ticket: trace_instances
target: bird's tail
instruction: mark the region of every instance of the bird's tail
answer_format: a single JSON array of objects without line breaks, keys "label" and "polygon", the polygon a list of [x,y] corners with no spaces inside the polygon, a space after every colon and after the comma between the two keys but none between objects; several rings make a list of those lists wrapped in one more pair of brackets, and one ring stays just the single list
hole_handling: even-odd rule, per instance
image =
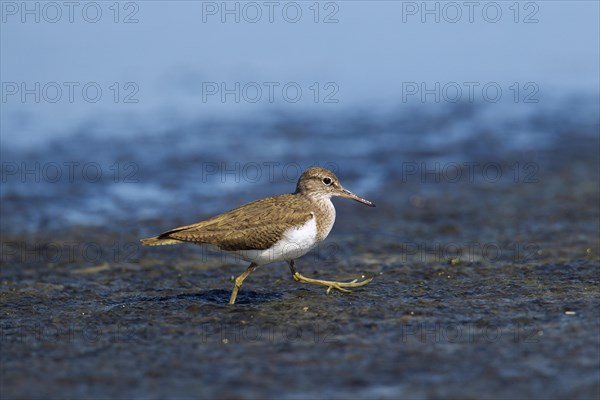
[{"label": "bird's tail", "polygon": [[142,244],[148,246],[173,245],[174,244],[182,243],[182,241],[176,239],[166,238],[161,238],[157,236],[157,237],[148,238],[144,239],[141,240]]}]

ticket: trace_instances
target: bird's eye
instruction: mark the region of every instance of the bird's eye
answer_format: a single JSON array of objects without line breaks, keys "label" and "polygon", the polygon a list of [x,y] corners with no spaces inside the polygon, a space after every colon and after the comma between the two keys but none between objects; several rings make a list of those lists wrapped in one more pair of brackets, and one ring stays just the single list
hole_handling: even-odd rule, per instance
[{"label": "bird's eye", "polygon": [[328,186],[331,185],[332,181],[331,179],[332,178],[326,177],[322,179],[322,182],[326,185]]}]

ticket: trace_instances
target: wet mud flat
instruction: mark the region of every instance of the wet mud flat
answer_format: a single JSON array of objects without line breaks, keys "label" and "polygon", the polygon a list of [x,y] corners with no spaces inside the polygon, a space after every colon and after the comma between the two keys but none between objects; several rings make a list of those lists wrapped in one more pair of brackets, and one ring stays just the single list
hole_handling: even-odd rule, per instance
[{"label": "wet mud flat", "polygon": [[[199,219],[211,213],[198,205],[151,216],[107,214],[103,224],[53,224],[51,217],[32,229],[14,229],[21,215],[35,216],[41,212],[22,200],[24,192],[3,196],[2,243],[0,345],[2,398],[275,398],[294,399],[317,398],[598,398],[600,394],[600,279],[599,210],[597,138],[588,136],[546,148],[537,155],[537,180],[434,182],[401,178],[395,154],[365,155],[364,160],[384,165],[385,192],[360,193],[357,170],[346,170],[346,186],[378,204],[374,210],[345,200],[336,200],[338,219],[327,241],[297,261],[297,267],[305,276],[339,280],[373,276],[373,282],[348,294],[326,293],[323,288],[294,282],[284,262],[261,267],[246,280],[235,305],[227,305],[233,278],[247,267],[243,262],[191,245],[162,248],[140,248],[139,239],[188,221],[191,209]],[[290,185],[286,182],[255,191],[253,186],[248,196],[274,194]],[[241,203],[241,197],[227,197],[225,208]],[[414,153],[411,160],[431,160],[432,154]],[[172,170],[154,178],[171,182]],[[512,166],[511,152],[501,156]],[[470,156],[482,161],[486,154]]]}]

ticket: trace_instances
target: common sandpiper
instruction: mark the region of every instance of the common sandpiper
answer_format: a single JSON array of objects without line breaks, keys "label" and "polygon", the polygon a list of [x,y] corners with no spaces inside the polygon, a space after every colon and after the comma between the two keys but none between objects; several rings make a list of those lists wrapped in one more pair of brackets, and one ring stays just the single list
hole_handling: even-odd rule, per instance
[{"label": "common sandpiper", "polygon": [[295,259],[307,253],[328,236],[335,222],[336,212],[330,198],[336,196],[349,198],[374,208],[373,203],[358,196],[343,187],[334,173],[324,168],[312,167],[303,172],[299,179],[294,193],[269,197],[251,202],[233,210],[194,224],[175,228],[154,237],[141,240],[144,245],[152,246],[177,244],[187,242],[214,246],[250,262],[248,268],[236,278],[229,303],[234,304],[239,290],[246,277],[260,266],[280,261],[287,261],[293,277],[297,282],[327,286],[327,293],[334,289],[344,292],[349,292],[348,288],[360,287],[370,282],[372,278],[359,281],[355,279],[349,282],[340,282],[308,278],[297,272],[294,263]]}]

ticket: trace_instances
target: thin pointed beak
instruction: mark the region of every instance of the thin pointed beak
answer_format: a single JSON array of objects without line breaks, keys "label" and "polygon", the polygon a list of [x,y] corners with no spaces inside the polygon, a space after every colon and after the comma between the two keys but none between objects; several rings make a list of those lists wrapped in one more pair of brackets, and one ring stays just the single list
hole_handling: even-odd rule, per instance
[{"label": "thin pointed beak", "polygon": [[365,199],[358,196],[346,189],[342,188],[341,188],[339,192],[339,196],[349,198],[361,203],[362,203],[371,207],[375,207],[375,204]]}]

